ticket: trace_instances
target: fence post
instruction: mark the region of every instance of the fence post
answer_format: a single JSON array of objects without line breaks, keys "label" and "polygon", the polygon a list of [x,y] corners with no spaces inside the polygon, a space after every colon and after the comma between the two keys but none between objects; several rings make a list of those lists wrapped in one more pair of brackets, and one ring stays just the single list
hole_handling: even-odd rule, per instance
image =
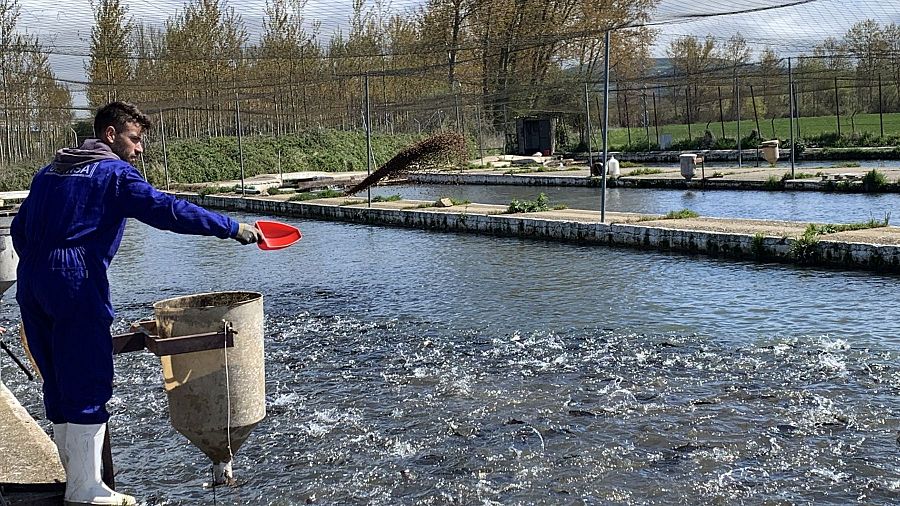
[{"label": "fence post", "polygon": [[791,148],[790,152],[791,162],[791,177],[793,178],[795,174],[795,141],[793,121],[794,119],[794,106],[793,83],[792,59],[788,57],[789,85],[789,115],[790,119],[789,121]]},{"label": "fence post", "polygon": [[282,169],[281,158],[282,153],[280,147],[277,153],[277,162],[279,174],[279,181],[281,186],[283,187],[284,185],[283,173]]},{"label": "fence post", "polygon": [[632,144],[632,141],[630,129],[630,118],[628,104],[628,94],[626,88],[624,98],[624,102],[625,120],[629,146]]},{"label": "fence post", "polygon": [[837,132],[839,137],[841,137],[840,107],[839,99],[838,84],[838,78],[835,76],[834,81],[835,108],[837,125]]},{"label": "fence post", "polygon": [[456,128],[457,132],[462,132],[462,125],[460,109],[459,97],[458,86],[458,82],[454,83],[454,91],[453,89],[454,96],[454,101],[456,120]]},{"label": "fence post", "polygon": [[604,100],[602,128],[603,128],[603,155],[601,173],[601,223],[605,222],[606,187],[608,182],[606,178],[607,172],[608,147],[609,111],[609,71],[610,49],[610,31],[605,32],[604,85]]},{"label": "fence post", "polygon": [[880,130],[880,137],[884,139],[884,126],[883,115],[884,111],[883,106],[882,83],[882,76],[880,72],[878,75],[878,86],[879,108]]},{"label": "fence post", "polygon": [[749,85],[754,113],[755,124],[756,124],[757,135],[761,138],[761,128],[759,122],[758,112],[753,85]]},{"label": "fence post", "polygon": [[726,137],[724,121],[723,106],[721,92],[721,86],[717,86],[718,101],[720,116],[720,120],[722,136],[723,140]]},{"label": "fence post", "polygon": [[649,151],[651,146],[650,134],[649,127],[650,129],[649,120],[649,114],[647,104],[646,87],[642,93],[643,115],[643,120],[645,127],[645,135],[646,135],[648,151]]},{"label": "fence post", "polygon": [[658,150],[660,146],[659,125],[658,116],[658,111],[656,94],[654,91],[652,95],[653,97],[654,121],[656,137],[656,142]]},{"label": "fence post", "polygon": [[[370,110],[369,81],[369,73],[366,71],[364,80],[365,92],[365,120],[366,134],[367,156],[367,175],[371,175],[372,163],[371,125]],[[367,189],[367,197],[368,207],[371,207],[371,184]]]},{"label": "fence post", "polygon": [[799,97],[799,93],[797,92],[798,84],[794,83],[791,87],[791,91],[793,96],[794,109],[794,113],[796,120],[796,136],[798,139],[802,138],[801,125],[800,102]]},{"label": "fence post", "polygon": [[589,84],[585,82],[584,89],[585,108],[586,118],[586,128],[589,169],[589,178],[593,168],[592,147],[592,140],[591,138],[592,134],[590,113],[589,100]]},{"label": "fence post", "polygon": [[692,122],[691,117],[691,109],[690,90],[690,86],[686,86],[686,111],[688,135],[688,139],[689,143],[692,140],[691,123]]},{"label": "fence post", "polygon": [[736,126],[737,130],[736,137],[737,152],[738,158],[738,168],[742,168],[741,122],[741,114],[740,91],[740,83],[735,70],[735,74],[734,78],[735,82],[736,106],[736,118],[737,122]]},{"label": "fence post", "polygon": [[478,135],[478,142],[479,152],[481,159],[481,165],[484,165],[484,154],[482,132],[482,128],[480,112],[480,106],[476,105],[476,116]]},{"label": "fence post", "polygon": [[146,166],[143,152],[141,152],[140,157],[142,168],[144,180],[146,181],[148,180],[147,175]]},{"label": "fence post", "polygon": [[166,190],[169,191],[170,189],[170,179],[167,155],[166,137],[164,115],[161,109],[159,113],[160,117],[160,130],[163,148],[164,174],[165,172]]},{"label": "fence post", "polygon": [[246,194],[245,179],[245,173],[244,160],[242,148],[242,128],[238,92],[235,88],[236,119],[236,130],[238,143],[240,168],[241,186],[241,194],[243,198]]}]

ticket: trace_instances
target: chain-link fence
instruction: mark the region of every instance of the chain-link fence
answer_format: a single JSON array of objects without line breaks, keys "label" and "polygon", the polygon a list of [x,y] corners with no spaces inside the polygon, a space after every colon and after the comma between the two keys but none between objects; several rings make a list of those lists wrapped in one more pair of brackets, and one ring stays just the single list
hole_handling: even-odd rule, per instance
[{"label": "chain-link fence", "polygon": [[[836,0],[703,2],[603,1],[461,0],[403,1],[392,4],[356,0],[350,8],[308,1],[256,0],[235,5],[215,0],[195,0],[185,5],[154,4],[108,0],[96,2],[74,36],[32,14],[46,0],[0,0],[2,102],[0,106],[0,161],[9,168],[47,158],[54,150],[90,135],[89,111],[110,100],[129,100],[141,106],[158,123],[150,137],[150,165],[162,162],[161,140],[166,137],[172,150],[182,141],[205,142],[208,150],[230,150],[227,143],[213,141],[235,137],[239,118],[243,136],[276,139],[366,130],[366,96],[373,134],[412,137],[443,130],[465,131],[479,154],[516,151],[517,119],[533,117],[553,119],[555,148],[562,151],[585,151],[590,115],[595,150],[601,145],[605,36],[610,31],[609,147],[614,150],[729,148],[752,145],[766,139],[794,137],[805,145],[852,146],[896,144],[900,129],[900,5],[863,0],[848,8]],[[308,141],[295,140],[298,150]]]}]

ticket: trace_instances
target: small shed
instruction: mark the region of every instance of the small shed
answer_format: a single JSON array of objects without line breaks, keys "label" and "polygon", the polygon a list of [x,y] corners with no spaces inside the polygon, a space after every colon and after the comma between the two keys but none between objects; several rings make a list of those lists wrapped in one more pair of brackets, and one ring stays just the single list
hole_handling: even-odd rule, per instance
[{"label": "small shed", "polygon": [[552,155],[555,150],[555,131],[556,127],[554,118],[525,117],[521,117],[516,120],[517,136],[517,154],[528,156],[539,152],[546,156]]}]

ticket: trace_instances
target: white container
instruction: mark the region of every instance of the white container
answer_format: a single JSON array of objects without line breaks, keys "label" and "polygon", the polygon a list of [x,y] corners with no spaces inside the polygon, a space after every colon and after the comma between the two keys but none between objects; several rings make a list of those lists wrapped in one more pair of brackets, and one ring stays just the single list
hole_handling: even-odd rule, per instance
[{"label": "white container", "polygon": [[779,150],[779,140],[775,139],[776,140],[765,141],[760,144],[760,151],[762,154],[764,159],[770,164],[774,166],[778,160],[780,155]]},{"label": "white container", "polygon": [[611,155],[608,164],[608,169],[607,176],[620,177],[620,168],[619,161],[612,156]]},{"label": "white container", "polygon": [[680,168],[681,174],[686,180],[690,180],[694,177],[696,169],[696,162],[697,154],[680,154]]},{"label": "white container", "polygon": [[16,252],[13,247],[12,239],[10,233],[10,226],[15,214],[15,211],[0,212],[0,296],[16,282],[16,272],[19,259]]}]

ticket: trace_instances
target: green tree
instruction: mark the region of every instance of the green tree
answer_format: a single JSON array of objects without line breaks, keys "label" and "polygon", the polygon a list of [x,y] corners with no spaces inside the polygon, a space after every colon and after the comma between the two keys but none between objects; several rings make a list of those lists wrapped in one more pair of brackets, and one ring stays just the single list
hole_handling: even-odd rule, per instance
[{"label": "green tree", "polygon": [[94,12],[94,24],[91,30],[90,43],[90,55],[86,70],[90,82],[87,92],[89,105],[95,108],[114,100],[129,98],[125,92],[120,96],[120,86],[128,82],[132,75],[132,65],[128,54],[132,25],[127,18],[127,7],[123,6],[120,0],[92,0],[91,5]]},{"label": "green tree", "polygon": [[57,83],[48,63],[46,52],[36,38],[18,33],[16,29],[19,16],[19,6],[15,0],[0,0],[0,83],[2,94],[2,111],[0,127],[0,163],[10,164],[40,157],[65,142],[68,124],[71,119],[71,99],[68,89]]},{"label": "green tree", "polygon": [[[716,47],[713,37],[708,37],[702,42],[695,36],[683,36],[672,41],[666,51],[667,56],[671,59],[675,76],[675,81],[679,88],[684,89],[686,94],[686,107],[690,107],[690,116],[692,121],[696,121],[701,118],[702,105],[712,103],[713,99],[711,94],[713,90],[703,86],[710,76],[712,72],[716,70]],[[710,108],[706,115],[706,119],[717,117]]]},{"label": "green tree", "polygon": [[882,28],[877,21],[867,20],[853,25],[844,36],[844,42],[847,49],[856,60],[856,76],[858,84],[855,103],[860,104],[860,109],[871,111],[877,111],[877,95],[873,92],[877,85],[878,75],[883,69],[886,73],[889,68],[883,57],[888,51],[889,43]]}]

